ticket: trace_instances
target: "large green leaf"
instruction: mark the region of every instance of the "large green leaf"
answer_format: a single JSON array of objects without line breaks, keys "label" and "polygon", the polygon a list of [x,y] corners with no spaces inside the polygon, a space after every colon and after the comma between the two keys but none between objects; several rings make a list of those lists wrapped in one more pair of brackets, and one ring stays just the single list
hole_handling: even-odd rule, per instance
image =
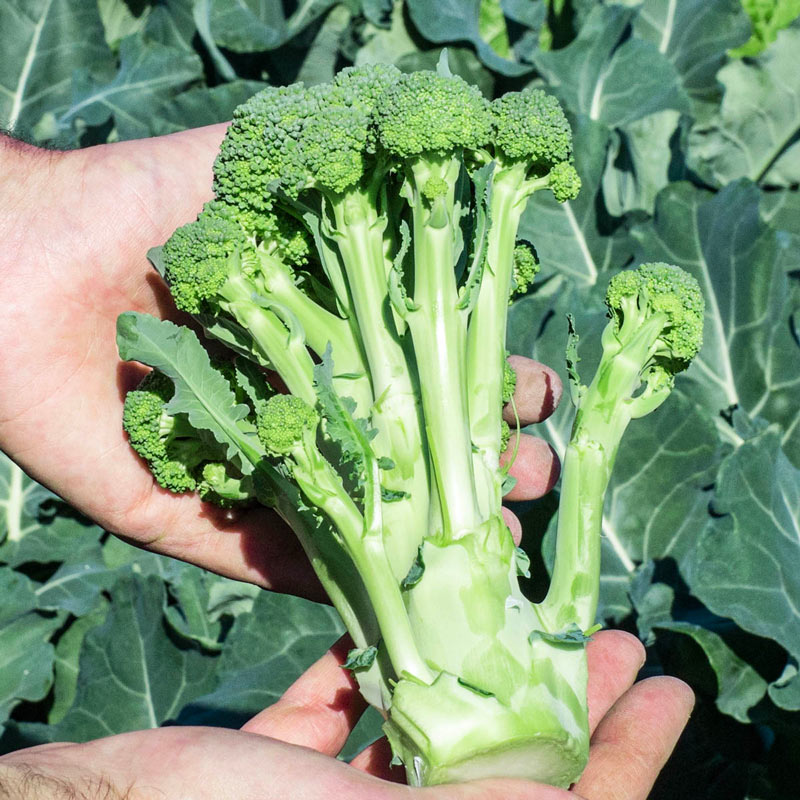
[{"label": "large green leaf", "polygon": [[800,182],[800,143],[796,140],[800,127],[800,82],[798,78],[798,51],[800,47],[800,28],[781,31],[776,41],[758,58],[732,62],[721,69],[718,76],[726,91],[717,114],[692,129],[689,144],[689,159],[692,166],[709,183],[719,186],[743,177],[771,186],[792,186]]},{"label": "large green leaf", "polygon": [[104,623],[86,633],[81,654],[75,702],[58,725],[50,726],[45,736],[77,741],[133,730],[156,727],[175,718],[187,703],[208,691],[213,685],[217,658],[204,652],[194,643],[176,644],[164,625],[165,590],[163,582],[155,576],[142,577],[132,573],[121,577],[111,593],[112,603]]},{"label": "large green leaf", "polygon": [[611,127],[624,124],[664,109],[688,110],[688,100],[675,67],[653,43],[629,36],[629,27],[635,11],[618,6],[597,6],[592,9],[575,41],[565,48],[549,52],[541,52],[534,57],[538,69],[569,109],[577,114],[584,114]]},{"label": "large green leaf", "polygon": [[655,631],[677,633],[690,638],[701,648],[716,677],[718,693],[716,699],[717,708],[744,723],[750,721],[749,712],[763,697],[767,689],[767,683],[756,670],[737,655],[720,634],[699,624],[686,620],[673,618],[675,594],[673,587],[661,582],[651,583],[655,565],[651,561],[639,572],[632,586],[631,596],[637,612],[637,624],[641,638],[651,642],[656,636]]},{"label": "large green leaf", "polygon": [[297,676],[325,652],[344,631],[337,613],[332,608],[298,598],[265,592],[261,592],[256,599],[251,611],[237,617],[222,653],[217,674],[218,684],[214,691],[198,698],[184,709],[180,719],[183,724],[209,724],[237,726],[277,700]]},{"label": "large green leaf", "polygon": [[48,640],[64,621],[64,615],[41,615],[36,612],[29,612],[0,627],[0,722],[5,721],[11,711],[20,701],[27,700],[35,701],[44,698],[53,682],[54,647]]},{"label": "large green leaf", "polygon": [[113,582],[114,576],[103,562],[102,549],[99,543],[95,542],[82,550],[74,557],[67,559],[51,577],[35,589],[38,609],[65,610],[79,617],[88,613],[96,606],[102,591],[109,588]]},{"label": "large green leaf", "polygon": [[[800,464],[800,404],[797,400],[800,383],[800,350],[789,320],[800,304],[796,288],[786,274],[798,266],[800,256],[787,238],[764,224],[759,217],[759,192],[752,183],[738,181],[714,196],[684,183],[672,184],[658,196],[654,220],[632,230],[639,244],[637,256],[640,261],[670,261],[695,274],[706,297],[707,309],[703,348],[687,373],[696,399],[714,414],[734,406],[781,425],[784,449],[795,464]],[[727,424],[719,424],[734,444],[738,439]]]},{"label": "large green leaf", "polygon": [[81,557],[82,551],[96,543],[103,532],[100,528],[73,511],[48,490],[28,477],[13,461],[0,451],[0,562],[16,566],[26,563],[55,563]]},{"label": "large green leaf", "polygon": [[657,193],[667,185],[674,176],[676,156],[672,141],[678,132],[681,115],[678,111],[667,109],[634,121],[612,132],[602,184],[605,203],[610,213],[615,216],[622,216],[630,211],[642,210],[652,214]]},{"label": "large green leaf", "polygon": [[720,92],[716,74],[727,59],[727,51],[745,41],[750,33],[750,24],[739,0],[645,0],[632,24],[636,36],[653,44],[674,64],[685,88],[693,101],[694,115],[705,112],[717,104]]},{"label": "large green leaf", "polygon": [[[781,431],[774,425],[750,437],[722,463],[715,491],[713,506],[714,515],[700,534],[696,547],[684,564],[693,591],[715,614],[730,618],[747,631],[772,639],[786,649],[797,663],[800,659],[800,558],[800,471],[789,462],[781,448]],[[786,693],[782,699],[788,702],[792,693]]]},{"label": "large green leaf", "polygon": [[195,87],[170,98],[159,107],[159,112],[150,122],[153,135],[161,135],[183,130],[227,121],[231,119],[235,108],[268,85],[259,81],[236,80],[213,87]]},{"label": "large green leaf", "polygon": [[0,59],[0,126],[30,137],[43,114],[59,114],[70,103],[72,74],[79,69],[98,75],[108,75],[113,68],[113,58],[104,38],[103,28],[96,3],[70,0],[10,0],[0,4],[0,23],[2,55]]},{"label": "large green leaf", "polygon": [[196,54],[131,35],[121,41],[120,48],[120,68],[111,81],[99,80],[86,69],[76,70],[69,106],[56,113],[50,112],[50,117],[40,125],[39,132],[49,138],[55,138],[84,125],[97,126],[113,120],[119,139],[141,138],[150,135],[157,127],[152,117],[157,111],[158,106],[199,79],[202,73],[202,62]]},{"label": "large green leaf", "polygon": [[419,32],[428,40],[437,44],[456,42],[469,42],[482,62],[490,69],[502,75],[517,76],[532,72],[533,66],[515,62],[498,54],[483,36],[481,30],[481,0],[442,0],[436,3],[431,3],[426,0],[407,0],[406,5],[411,18]]},{"label": "large green leaf", "polygon": [[208,9],[209,29],[217,45],[238,52],[261,51],[275,49],[286,42],[315,21],[337,3],[337,0],[299,0],[291,14],[287,18],[282,4],[267,0],[240,0],[234,4],[227,0],[202,0],[195,4]]}]

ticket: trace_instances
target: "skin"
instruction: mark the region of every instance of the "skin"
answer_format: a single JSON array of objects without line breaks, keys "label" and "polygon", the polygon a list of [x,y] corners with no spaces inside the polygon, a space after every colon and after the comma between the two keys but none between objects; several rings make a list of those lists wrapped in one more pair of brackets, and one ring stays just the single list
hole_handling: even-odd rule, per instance
[{"label": "skin", "polygon": [[[211,193],[211,166],[226,126],[211,126],[165,137],[106,145],[68,153],[45,152],[0,138],[0,173],[3,177],[4,214],[0,216],[0,272],[3,276],[4,313],[0,318],[0,447],[32,476],[107,529],[135,544],[257,585],[318,599],[324,596],[295,539],[271,511],[260,509],[233,514],[208,507],[193,496],[175,496],[158,488],[125,439],[120,423],[123,396],[141,377],[142,369],[119,361],[113,336],[118,313],[133,309],[184,322],[144,255],[148,247],[164,242],[176,227],[191,220]],[[85,744],[59,744],[19,751],[0,759],[0,797],[56,798],[69,795],[63,787],[77,786],[88,798],[115,797],[269,798],[342,796],[386,800],[415,793],[433,800],[495,798],[540,800],[645,798],[685,724],[694,699],[681,681],[655,677],[631,687],[644,658],[638,640],[620,632],[602,632],[590,645],[590,711],[594,733],[590,765],[573,793],[518,781],[497,781],[415,790],[396,784],[397,775],[389,772],[385,741],[375,744],[349,766],[335,759],[364,705],[342,664],[348,644],[339,643],[289,689],[283,699],[237,731],[197,728],[168,728],[128,733]],[[562,386],[550,368],[514,355],[518,379],[515,401],[522,425],[544,420],[558,404]],[[558,457],[541,438],[522,435],[512,473],[519,480],[509,500],[533,499],[549,491],[558,478]],[[517,519],[506,509],[506,519],[518,542],[522,531]]]},{"label": "skin", "polygon": [[570,791],[518,780],[486,780],[465,784],[413,789],[398,783],[403,774],[389,768],[390,755],[383,739],[365,750],[349,765],[336,759],[364,705],[348,673],[341,669],[349,643],[341,641],[289,688],[281,700],[249,721],[241,730],[177,727],[127,733],[83,744],[51,744],[18,751],[0,759],[0,796],[26,800],[46,800],[73,796],[143,800],[165,797],[190,797],[194,800],[236,798],[325,800],[330,797],[346,797],[350,800],[492,800],[499,797],[509,800],[645,800],[661,767],[668,757],[691,711],[694,697],[685,683],[662,676],[631,685],[644,660],[644,649],[635,637],[619,631],[599,632],[588,646],[590,723],[593,733],[589,765],[577,785]]}]

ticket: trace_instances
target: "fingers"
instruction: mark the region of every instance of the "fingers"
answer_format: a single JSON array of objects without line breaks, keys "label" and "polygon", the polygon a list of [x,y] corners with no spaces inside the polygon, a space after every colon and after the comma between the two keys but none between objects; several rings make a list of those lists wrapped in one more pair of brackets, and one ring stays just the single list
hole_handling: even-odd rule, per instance
[{"label": "fingers", "polygon": [[477,781],[456,785],[452,784],[430,787],[419,791],[420,798],[426,800],[583,800],[574,794],[566,790],[538,783],[512,779],[494,779]]},{"label": "fingers", "polygon": [[355,681],[349,671],[342,668],[352,643],[348,637],[343,637],[320,659],[289,687],[280,700],[251,719],[242,727],[243,731],[271,737],[292,744],[308,747],[326,755],[337,756],[366,705],[360,695]]},{"label": "fingers", "polygon": [[595,633],[587,646],[587,655],[589,676],[587,689],[590,731],[594,731],[599,723],[614,704],[633,684],[646,658],[645,650],[638,638],[623,631],[609,630]]},{"label": "fingers", "polygon": [[404,766],[391,766],[392,755],[391,746],[385,737],[378,740],[367,747],[351,760],[350,765],[359,770],[386,781],[402,784],[406,782],[406,774]]},{"label": "fingers", "polygon": [[517,438],[519,442],[515,459],[508,473],[517,479],[516,485],[506,494],[504,499],[510,501],[519,501],[535,499],[541,497],[553,489],[560,474],[560,464],[557,454],[547,442],[540,438],[524,434],[518,435],[512,434],[507,448],[501,457],[501,464],[505,464],[513,457]]},{"label": "fingers", "polygon": [[512,535],[515,545],[519,546],[522,538],[522,527],[519,518],[509,509],[503,506],[502,511],[503,519]]},{"label": "fingers", "polygon": [[583,775],[574,788],[577,793],[588,800],[646,800],[659,772],[667,760],[687,722],[694,704],[694,696],[690,688],[678,679],[662,676],[648,679],[637,684],[621,697],[597,726],[592,739],[589,763]]},{"label": "fingers", "polygon": [[[550,416],[558,405],[563,392],[563,387],[560,379],[555,371],[545,365],[522,356],[512,355],[507,360],[517,374],[516,388],[514,394],[514,402],[521,426],[541,421]],[[504,419],[513,426],[516,420],[510,403],[504,409]]]}]

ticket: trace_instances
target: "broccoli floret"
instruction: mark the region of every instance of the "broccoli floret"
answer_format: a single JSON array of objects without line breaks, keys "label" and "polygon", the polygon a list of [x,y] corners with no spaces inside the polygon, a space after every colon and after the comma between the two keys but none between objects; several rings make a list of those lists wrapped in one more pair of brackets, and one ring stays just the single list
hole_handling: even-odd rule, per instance
[{"label": "broccoli floret", "polygon": [[376,117],[380,143],[390,153],[402,159],[426,153],[449,157],[454,151],[484,147],[488,142],[491,134],[491,121],[486,100],[477,88],[468,84],[459,77],[445,77],[431,72],[421,71],[402,75],[388,87],[377,107]]},{"label": "broccoli floret", "polygon": [[171,415],[164,408],[174,394],[174,386],[171,380],[154,369],[140,382],[139,386],[126,395],[123,411],[123,428],[128,435],[131,446],[147,463],[157,482],[161,487],[176,493],[197,491],[204,463],[221,456],[220,449],[211,445],[195,431],[183,414]]},{"label": "broccoli floret", "polygon": [[513,261],[512,290],[510,300],[515,296],[522,295],[528,291],[540,269],[540,265],[537,259],[536,254],[532,247],[526,243],[518,243],[514,249],[513,254]]},{"label": "broccoli floret", "polygon": [[572,134],[570,126],[557,99],[539,89],[529,88],[519,92],[508,93],[492,102],[491,107],[494,130],[494,141],[497,152],[505,159],[511,161],[519,160],[525,162],[527,168],[543,173],[560,163],[570,160],[572,149]]},{"label": "broccoli floret", "polygon": [[516,388],[517,378],[516,372],[510,364],[506,361],[504,362],[503,377],[502,399],[503,405],[504,405],[511,401]]},{"label": "broccoli floret", "polygon": [[259,411],[257,427],[259,439],[268,451],[274,455],[281,456],[287,455],[303,444],[304,439],[308,436],[314,437],[319,418],[315,410],[300,398],[295,396],[278,394],[269,399]]},{"label": "broccoli floret", "polygon": [[611,279],[606,295],[606,304],[618,339],[624,345],[638,335],[644,325],[660,326],[654,356],[668,359],[674,372],[685,369],[702,345],[704,310],[704,299],[697,280],[683,269],[664,263],[643,264],[639,269],[620,272]]},{"label": "broccoli floret", "polygon": [[559,645],[559,633],[590,628],[596,611],[603,494],[624,427],[660,404],[701,344],[703,303],[694,279],[668,265],[647,265],[611,280],[602,360],[592,384],[575,389],[580,405],[565,462],[554,578],[545,602],[532,604],[518,586],[517,551],[501,512],[508,471],[499,462],[511,434],[502,409],[512,398],[517,377],[507,362],[506,335],[509,298],[527,291],[539,268],[533,246],[517,243],[520,220],[534,191],[550,191],[559,203],[575,198],[579,188],[568,121],[557,101],[537,88],[510,93],[491,102],[442,63],[438,70],[404,74],[392,66],[370,65],[342,70],[330,84],[265,89],[236,110],[214,167],[215,199],[165,244],[159,260],[177,306],[237,356],[235,368],[211,362],[199,338],[188,329],[133,313],[120,318],[120,353],[164,370],[127,397],[123,421],[134,448],[149,462],[158,483],[230,506],[254,501],[274,507],[296,533],[362,655],[356,671],[363,695],[386,716],[385,731],[411,782],[420,785],[483,777],[521,777],[567,786],[578,778],[589,754],[585,651]]}]

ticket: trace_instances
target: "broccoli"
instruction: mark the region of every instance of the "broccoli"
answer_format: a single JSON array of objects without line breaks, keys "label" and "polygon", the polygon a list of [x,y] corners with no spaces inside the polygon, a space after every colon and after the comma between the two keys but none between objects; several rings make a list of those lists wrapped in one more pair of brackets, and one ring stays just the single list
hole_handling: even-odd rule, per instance
[{"label": "broccoli", "polygon": [[180,307],[232,352],[231,364],[214,362],[193,330],[130,311],[119,318],[117,336],[121,357],[153,366],[152,377],[127,397],[124,424],[134,448],[149,464],[159,484],[174,492],[199,490],[214,503],[246,498],[271,506],[293,527],[356,645],[348,661],[367,700],[382,712],[391,748],[414,786],[492,776],[525,777],[566,787],[580,775],[588,755],[585,640],[596,613],[600,513],[611,464],[626,423],[660,405],[701,342],[703,302],[694,280],[673,266],[650,265],[615,276],[608,290],[609,321],[598,375],[588,388],[575,387],[579,410],[565,462],[557,557],[551,589],[543,603],[530,604],[517,582],[526,569],[500,511],[509,468],[499,465],[511,431],[501,416],[516,387],[505,344],[509,299],[529,288],[539,267],[532,246],[516,241],[519,221],[533,192],[547,190],[561,203],[575,197],[581,185],[572,162],[570,125],[556,100],[538,89],[524,89],[490,102],[441,62],[438,70],[409,73],[381,65],[343,69],[329,85],[268,88],[237,108],[214,167],[215,199],[151,255]]}]

